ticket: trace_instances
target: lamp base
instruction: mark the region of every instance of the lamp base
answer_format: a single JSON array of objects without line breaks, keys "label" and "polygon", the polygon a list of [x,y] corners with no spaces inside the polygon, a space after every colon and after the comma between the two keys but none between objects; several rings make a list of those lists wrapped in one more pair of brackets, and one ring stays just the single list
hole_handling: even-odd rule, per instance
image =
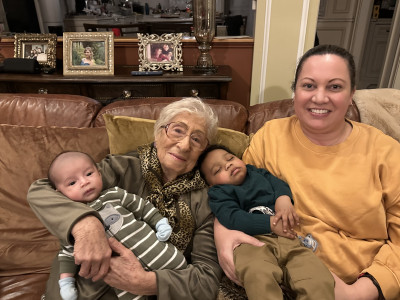
[{"label": "lamp base", "polygon": [[194,66],[193,71],[193,73],[209,75],[217,73],[218,67],[216,66],[206,67],[198,66]]}]

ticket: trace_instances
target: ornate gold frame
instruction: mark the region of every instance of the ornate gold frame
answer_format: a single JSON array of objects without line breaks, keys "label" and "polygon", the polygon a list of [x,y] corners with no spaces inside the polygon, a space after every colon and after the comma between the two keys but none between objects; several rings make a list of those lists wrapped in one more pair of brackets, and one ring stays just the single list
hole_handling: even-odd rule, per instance
[{"label": "ornate gold frame", "polygon": [[[170,34],[162,34],[161,36],[154,34],[142,34],[138,33],[139,45],[139,71],[154,70],[158,70],[183,71],[182,62],[182,45],[181,41],[182,37],[182,33]],[[152,58],[152,48],[157,45],[161,45],[166,43],[172,50],[172,56],[171,60],[165,59],[161,61],[157,61],[156,58]]]},{"label": "ornate gold frame", "polygon": [[[63,34],[63,75],[114,75],[114,41],[113,32],[67,32]],[[84,48],[89,46],[93,49],[95,65],[81,65],[81,61],[83,57]]]},{"label": "ornate gold frame", "polygon": [[56,68],[56,54],[57,34],[28,34],[18,33],[15,34],[14,49],[14,58],[30,58],[34,59],[30,55],[34,47],[38,48],[39,45],[42,50],[42,55],[45,54],[43,57],[45,59],[40,58],[36,58],[41,66],[45,68]]}]

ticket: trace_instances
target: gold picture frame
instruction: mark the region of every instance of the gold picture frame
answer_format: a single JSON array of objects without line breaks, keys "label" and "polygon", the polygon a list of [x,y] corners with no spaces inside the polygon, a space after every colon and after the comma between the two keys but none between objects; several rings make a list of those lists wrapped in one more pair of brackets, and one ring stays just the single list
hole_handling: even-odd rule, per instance
[{"label": "gold picture frame", "polygon": [[41,66],[45,68],[56,68],[56,54],[57,34],[30,34],[18,33],[15,34],[14,47],[14,58],[23,58],[36,59]]},{"label": "gold picture frame", "polygon": [[114,75],[114,45],[113,32],[65,32],[63,35],[63,74],[66,75]]},{"label": "gold picture frame", "polygon": [[181,41],[182,37],[182,33],[156,35],[157,34],[142,34],[138,33],[139,45],[139,71],[144,71],[148,70],[152,71],[157,70],[183,71],[182,62],[182,45]]}]

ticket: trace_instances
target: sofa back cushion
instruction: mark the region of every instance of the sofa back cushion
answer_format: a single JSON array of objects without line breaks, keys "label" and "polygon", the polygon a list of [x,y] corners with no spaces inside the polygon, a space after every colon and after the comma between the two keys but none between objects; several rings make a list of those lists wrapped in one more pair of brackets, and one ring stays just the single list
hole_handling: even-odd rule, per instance
[{"label": "sofa back cushion", "polygon": [[[164,98],[152,98],[128,100],[113,102],[102,109],[99,113],[94,124],[95,127],[106,126],[103,118],[103,114],[108,114],[118,116],[127,116],[147,119],[156,120],[159,116],[161,109],[170,103],[182,99],[177,97],[168,97]],[[205,99],[204,102],[210,105],[219,118],[219,127],[232,129],[238,131],[245,132],[248,115],[247,109],[239,103],[231,101],[225,100]]]},{"label": "sofa back cushion", "polygon": [[[246,133],[249,135],[256,132],[260,128],[264,125],[264,123],[272,119],[288,117],[294,114],[294,109],[292,99],[286,99],[282,100],[274,101],[254,105],[249,107],[249,115],[248,120],[247,129]],[[360,116],[357,107],[354,102],[349,108],[346,116],[348,119],[360,122]]]},{"label": "sofa back cushion", "polygon": [[40,178],[47,177],[47,169],[54,156],[64,150],[78,150],[86,152],[92,155],[96,161],[99,161],[109,153],[107,132],[105,128],[36,127],[11,125],[0,125],[0,138],[1,142],[0,155],[0,277],[33,273],[48,273],[52,261],[59,247],[58,242],[45,228],[32,211],[26,199],[28,190],[32,182]]},{"label": "sofa back cushion", "polygon": [[47,94],[40,95],[36,94],[0,94],[0,124],[39,126],[47,126],[92,127],[95,117],[102,107],[101,103],[93,99],[77,95],[69,95]]}]

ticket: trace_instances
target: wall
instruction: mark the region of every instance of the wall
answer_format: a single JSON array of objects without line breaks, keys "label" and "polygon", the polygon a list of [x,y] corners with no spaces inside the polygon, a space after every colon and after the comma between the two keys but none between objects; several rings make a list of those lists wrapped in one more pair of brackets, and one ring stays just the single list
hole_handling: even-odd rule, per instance
[{"label": "wall", "polygon": [[254,51],[258,55],[254,55],[250,105],[292,97],[292,93],[290,87],[292,82],[297,61],[302,54],[314,45],[316,24],[318,17],[319,0],[268,0],[264,1],[257,1],[257,10]]}]

